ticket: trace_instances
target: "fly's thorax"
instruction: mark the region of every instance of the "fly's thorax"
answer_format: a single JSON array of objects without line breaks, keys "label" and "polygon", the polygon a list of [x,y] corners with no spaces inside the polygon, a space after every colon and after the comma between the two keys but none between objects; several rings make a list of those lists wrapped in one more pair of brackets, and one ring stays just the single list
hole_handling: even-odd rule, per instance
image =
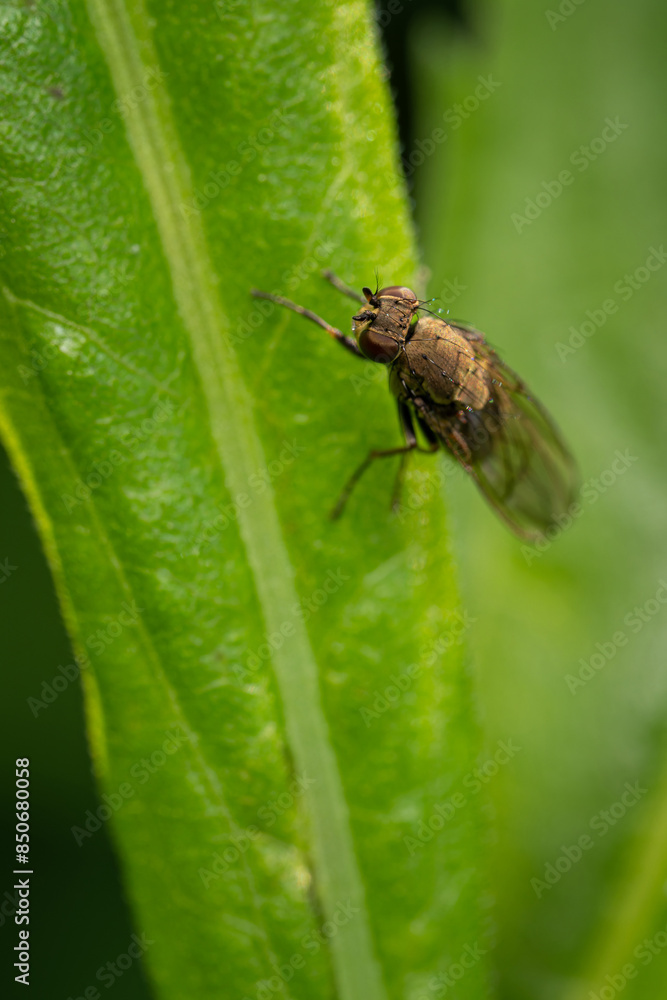
[{"label": "fly's thorax", "polygon": [[363,289],[370,306],[353,318],[353,328],[360,350],[371,360],[381,363],[388,364],[395,360],[405,342],[413,318],[418,308],[418,301],[414,293],[410,289],[400,286],[392,286],[374,294],[368,289]]},{"label": "fly's thorax", "polygon": [[419,392],[433,402],[439,404],[457,403],[480,410],[489,399],[490,382],[482,359],[476,356],[474,344],[467,339],[462,331],[436,318],[422,317],[415,325],[414,330],[405,345],[405,359],[403,364],[410,372],[410,383],[416,379],[420,384]]}]

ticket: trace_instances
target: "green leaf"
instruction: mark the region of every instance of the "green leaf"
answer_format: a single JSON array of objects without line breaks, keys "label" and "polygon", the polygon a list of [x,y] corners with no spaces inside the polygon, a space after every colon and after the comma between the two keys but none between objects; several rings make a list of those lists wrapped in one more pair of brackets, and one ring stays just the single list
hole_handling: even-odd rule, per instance
[{"label": "green leaf", "polygon": [[403,190],[397,178],[389,99],[365,4],[150,4],[92,0],[88,3],[3,7],[5,92],[14,95],[3,119],[1,352],[2,433],[37,518],[85,685],[91,748],[103,790],[101,806],[71,831],[83,850],[104,822],[112,822],[149,968],[160,997],[339,997],[346,1000],[420,997],[434,976],[465,968],[460,998],[485,996],[487,941],[482,893],[483,783],[473,775],[479,747],[462,639],[468,621],[458,603],[434,461],[418,459],[406,479],[403,512],[391,517],[387,506],[395,467],[372,468],[358,488],[342,522],[326,516],[346,477],[370,448],[399,441],[392,404],[378,369],[347,356],[318,329],[249,296],[251,286],[280,290],[347,329],[351,308],[317,273],[330,266],[357,287],[377,268],[391,281],[415,283],[415,257]]}]

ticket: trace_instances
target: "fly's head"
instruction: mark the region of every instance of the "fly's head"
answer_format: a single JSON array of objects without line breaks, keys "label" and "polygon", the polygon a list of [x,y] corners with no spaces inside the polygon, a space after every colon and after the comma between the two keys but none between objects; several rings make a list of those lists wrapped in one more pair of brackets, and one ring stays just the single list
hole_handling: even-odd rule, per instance
[{"label": "fly's head", "polygon": [[419,307],[419,303],[414,292],[405,286],[389,286],[373,293],[366,286],[362,290],[369,306],[353,317],[352,326],[358,345],[365,356],[373,361],[388,364],[394,361],[406,339],[413,317]]}]

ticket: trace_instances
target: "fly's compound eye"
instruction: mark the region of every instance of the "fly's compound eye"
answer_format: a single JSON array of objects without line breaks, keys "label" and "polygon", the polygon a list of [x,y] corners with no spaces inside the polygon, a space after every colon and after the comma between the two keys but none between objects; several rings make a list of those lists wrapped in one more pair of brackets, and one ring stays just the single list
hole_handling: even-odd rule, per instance
[{"label": "fly's compound eye", "polygon": [[369,328],[362,331],[358,338],[359,347],[366,357],[373,361],[384,364],[389,364],[396,358],[399,352],[400,348],[399,344],[392,338],[376,332]]},{"label": "fly's compound eye", "polygon": [[409,300],[410,301],[417,302],[417,297],[412,290],[404,286],[389,286],[382,289],[377,293],[377,298],[390,297]]}]

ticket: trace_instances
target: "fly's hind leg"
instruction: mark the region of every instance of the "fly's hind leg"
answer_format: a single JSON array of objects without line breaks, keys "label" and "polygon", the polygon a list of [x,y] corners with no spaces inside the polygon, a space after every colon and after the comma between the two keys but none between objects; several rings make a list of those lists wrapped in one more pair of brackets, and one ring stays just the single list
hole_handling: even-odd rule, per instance
[{"label": "fly's hind leg", "polygon": [[354,488],[365,471],[376,459],[401,455],[401,461],[392,493],[392,508],[398,506],[405,462],[408,453],[416,449],[422,451],[431,451],[436,450],[438,446],[437,442],[426,449],[419,448],[412,421],[412,415],[409,408],[405,403],[399,402],[398,407],[399,418],[403,431],[406,445],[384,450],[372,450],[354,472],[345,485],[331,513],[331,519],[337,519],[341,515],[348,500]]},{"label": "fly's hind leg", "polygon": [[363,461],[352,474],[345,485],[330,515],[335,520],[340,516],[354,488],[367,468],[377,459],[401,455],[401,467],[402,467],[406,454],[417,447],[417,441],[412,424],[411,414],[407,406],[403,403],[398,403],[399,417],[407,444],[403,446],[382,450],[371,450]]},{"label": "fly's hind leg", "polygon": [[[412,420],[412,415],[408,407],[404,404],[399,403],[399,416],[407,442],[412,442],[410,450],[417,450],[423,453],[432,453],[438,450],[440,446],[438,439],[421,417],[417,413],[417,422],[428,444],[426,448],[420,447],[417,441]],[[393,511],[397,513],[400,509],[404,475],[407,464],[407,451],[402,454],[400,463],[394,483],[391,505]]]},{"label": "fly's hind leg", "polygon": [[401,506],[401,499],[403,488],[403,484],[405,472],[407,466],[408,452],[404,451],[401,455],[392,490],[391,503],[391,508],[394,513],[398,513]]}]

